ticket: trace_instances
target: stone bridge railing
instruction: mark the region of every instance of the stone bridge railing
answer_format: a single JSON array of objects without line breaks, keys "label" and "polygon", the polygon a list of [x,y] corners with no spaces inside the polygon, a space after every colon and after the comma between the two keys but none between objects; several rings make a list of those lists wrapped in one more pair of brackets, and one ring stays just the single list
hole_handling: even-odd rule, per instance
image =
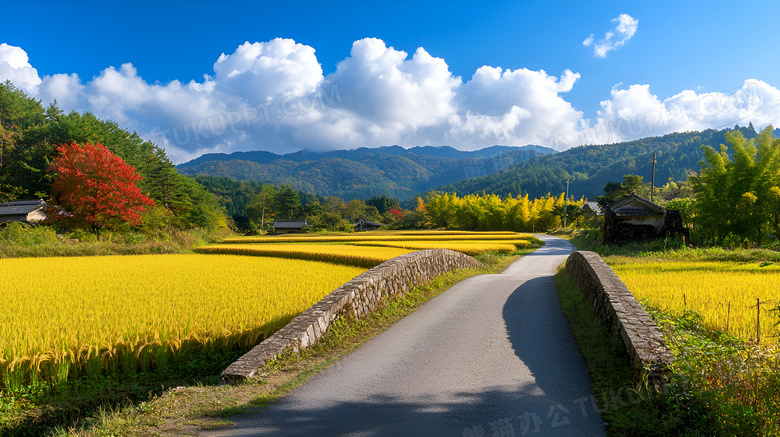
[{"label": "stone bridge railing", "polygon": [[346,315],[361,318],[373,310],[381,298],[389,295],[405,293],[415,286],[451,270],[472,267],[483,267],[482,263],[471,257],[462,253],[445,249],[430,249],[402,255],[385,262],[365,272],[346,283],[329,294],[316,304],[299,315],[283,328],[262,342],[229,366],[222,373],[223,381],[227,382],[252,377],[263,364],[288,350],[299,351],[316,343],[334,321]]},{"label": "stone bridge railing", "polygon": [[625,285],[599,255],[593,252],[579,251],[571,254],[566,262],[566,269],[591,303],[597,316],[611,334],[613,344],[626,351],[633,364],[638,367],[649,368],[656,375],[662,373],[668,364],[672,362],[673,356],[657,326],[650,318]]}]

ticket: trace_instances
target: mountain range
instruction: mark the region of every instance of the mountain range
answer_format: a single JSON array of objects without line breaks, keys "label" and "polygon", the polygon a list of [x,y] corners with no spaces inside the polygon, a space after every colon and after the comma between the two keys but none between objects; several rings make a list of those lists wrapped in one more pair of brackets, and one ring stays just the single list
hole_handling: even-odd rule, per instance
[{"label": "mountain range", "polygon": [[[528,194],[532,198],[543,196],[548,193],[563,193],[566,189],[566,181],[570,180],[569,193],[576,198],[585,197],[591,199],[604,194],[603,187],[609,181],[622,182],[624,174],[642,175],[645,183],[651,182],[653,170],[653,153],[656,152],[655,187],[661,187],[670,180],[685,181],[690,172],[697,172],[701,169],[699,162],[705,160],[701,146],[708,145],[718,150],[721,144],[726,144],[725,133],[738,129],[747,139],[755,138],[758,134],[751,124],[747,127],[736,126],[731,129],[676,133],[607,145],[590,145],[575,147],[562,152],[534,158],[526,162],[519,163],[503,172],[483,177],[463,180],[436,188],[442,192],[455,192],[461,195],[484,192],[502,195]],[[780,129],[775,129],[773,135],[780,137]]]},{"label": "mountain range", "polygon": [[669,180],[684,181],[691,171],[696,172],[703,157],[702,145],[718,146],[725,143],[725,132],[738,129],[748,138],[754,138],[757,134],[752,125],[730,129],[675,133],[614,144],[579,146],[560,152],[544,147],[531,145],[522,147],[496,146],[474,151],[460,151],[451,147],[415,147],[407,149],[398,146],[317,152],[303,151],[282,155],[263,151],[226,154],[208,154],[176,167],[183,174],[229,177],[235,179],[290,185],[297,190],[324,195],[334,195],[349,200],[355,198],[364,199],[383,194],[403,200],[434,190],[441,192],[456,192],[460,195],[485,192],[506,195],[528,194],[532,198],[565,191],[568,179],[570,196],[593,198],[603,194],[603,186],[610,181],[620,182],[626,174],[642,175],[646,183],[652,179],[652,155],[656,153],[655,185],[662,186]]},{"label": "mountain range", "polygon": [[531,145],[521,147],[495,146],[475,151],[462,151],[449,147],[435,147],[429,146],[406,148],[398,146],[319,152],[303,151],[282,155],[265,151],[237,152],[229,154],[207,154],[189,162],[178,165],[177,170],[182,174],[228,177],[240,180],[289,185],[297,190],[329,196],[333,195],[349,200],[356,198],[365,199],[383,194],[402,199],[406,199],[439,186],[474,177],[481,177],[500,172],[535,157],[556,153],[553,149]]}]

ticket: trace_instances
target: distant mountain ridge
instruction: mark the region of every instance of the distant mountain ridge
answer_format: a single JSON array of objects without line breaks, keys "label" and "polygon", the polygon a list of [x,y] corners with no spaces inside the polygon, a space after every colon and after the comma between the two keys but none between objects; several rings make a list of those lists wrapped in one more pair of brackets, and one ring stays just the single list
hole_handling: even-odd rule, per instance
[{"label": "distant mountain ridge", "polygon": [[522,146],[493,146],[473,151],[463,151],[447,146],[416,146],[408,149],[397,145],[374,148],[361,147],[356,149],[319,152],[313,152],[305,149],[297,152],[281,155],[266,151],[256,151],[225,153],[209,153],[176,166],[180,169],[194,167],[205,162],[238,160],[255,162],[261,164],[282,160],[300,162],[326,158],[341,158],[350,159],[356,156],[367,154],[377,154],[395,156],[421,155],[431,157],[458,159],[479,158],[490,158],[505,152],[524,150],[535,150],[542,154],[556,153],[553,149],[541,146],[532,145]]},{"label": "distant mountain ridge", "polygon": [[531,145],[522,147],[494,146],[474,151],[462,151],[449,147],[420,146],[407,149],[397,146],[316,152],[304,150],[290,154],[280,155],[265,151],[237,152],[229,154],[207,154],[176,167],[182,174],[227,177],[236,179],[278,184],[287,184],[298,190],[325,195],[335,195],[349,200],[353,198],[366,199],[373,196],[383,194],[404,199],[438,186],[455,182],[468,178],[497,173],[518,163],[540,155],[556,153],[551,148]]},{"label": "distant mountain ridge", "polygon": [[[555,154],[536,157],[528,161],[519,163],[500,173],[460,181],[434,188],[440,192],[453,192],[463,195],[486,192],[505,196],[510,195],[527,194],[532,198],[544,196],[548,193],[563,193],[566,188],[566,179],[570,180],[569,193],[576,198],[585,197],[592,199],[603,194],[603,187],[608,181],[622,182],[625,174],[633,174],[643,176],[645,184],[652,181],[652,155],[656,151],[655,187],[661,187],[671,179],[676,181],[685,180],[690,171],[699,172],[699,162],[705,158],[700,146],[709,145],[718,150],[720,145],[725,143],[725,132],[739,130],[747,139],[755,138],[757,134],[752,125],[746,128],[737,126],[733,129],[715,130],[711,129],[700,132],[673,133],[658,137],[651,137],[615,144],[579,146]],[[774,130],[774,136],[779,136],[780,130]]]},{"label": "distant mountain ridge", "polygon": [[[703,160],[702,145],[710,145],[716,148],[725,143],[725,133],[737,129],[750,139],[757,135],[752,126],[729,129],[675,133],[614,144],[579,146],[560,152],[540,146],[511,147],[495,146],[475,151],[460,151],[451,147],[424,146],[407,149],[397,146],[316,152],[303,151],[282,155],[262,151],[204,155],[197,159],[177,166],[180,173],[228,177],[238,179],[290,185],[297,190],[325,195],[335,195],[349,200],[353,198],[365,199],[383,194],[405,200],[432,190],[440,192],[456,192],[460,195],[475,194],[484,192],[502,195],[528,194],[532,198],[565,191],[567,178],[570,182],[570,195],[592,199],[603,194],[603,186],[610,181],[620,182],[626,174],[642,175],[646,183],[651,181],[653,151],[657,152],[656,165],[656,186],[663,186],[670,178],[676,181],[685,180],[689,171],[700,171],[699,161]],[[773,133],[780,138],[780,128]]]}]

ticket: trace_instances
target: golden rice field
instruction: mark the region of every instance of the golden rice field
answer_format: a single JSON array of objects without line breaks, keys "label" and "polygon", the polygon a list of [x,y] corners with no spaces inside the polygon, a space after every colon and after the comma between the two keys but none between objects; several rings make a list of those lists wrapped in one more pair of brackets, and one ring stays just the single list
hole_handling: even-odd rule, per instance
[{"label": "golden rice field", "polygon": [[14,389],[41,379],[57,383],[78,375],[93,375],[106,371],[134,372],[163,367],[167,361],[192,351],[202,349],[229,350],[237,345],[250,347],[284,325],[295,316],[315,303],[334,289],[363,272],[364,268],[313,261],[219,255],[138,255],[130,256],[51,258],[0,259],[0,282],[3,292],[3,304],[0,308],[0,369],[4,389]]},{"label": "golden rice field", "polygon": [[442,240],[424,241],[365,241],[354,243],[362,246],[391,247],[415,250],[421,250],[438,248],[454,250],[473,256],[486,251],[491,251],[501,253],[510,253],[530,245],[532,241],[526,240]]},{"label": "golden rice field", "polygon": [[473,255],[486,250],[507,252],[538,243],[532,235],[507,232],[475,233],[452,231],[405,231],[322,236],[298,235],[294,236],[239,238],[226,243],[199,248],[197,255],[152,255],[56,258],[17,258],[0,260],[0,273],[4,302],[0,309],[0,388],[11,391],[43,379],[57,384],[77,376],[119,372],[130,373],[164,368],[168,362],[189,354],[208,350],[225,351],[251,347],[278,329],[333,290],[365,270],[397,256],[417,250],[433,248],[449,248]]},{"label": "golden rice field", "polygon": [[223,243],[199,248],[199,253],[257,255],[319,260],[368,267],[372,267],[396,256],[413,251],[438,248],[456,250],[473,256],[486,251],[510,253],[522,248],[531,246],[538,241],[533,235],[509,232],[424,231],[380,231],[363,233],[322,236],[314,234],[302,234],[273,236],[243,237],[226,239]]},{"label": "golden rice field", "polygon": [[315,260],[370,268],[397,256],[412,252],[412,250],[394,247],[371,247],[355,245],[330,244],[281,243],[283,244],[216,244],[196,249],[200,253],[244,255],[265,256],[299,259]]},{"label": "golden rice field", "polygon": [[702,315],[706,325],[746,339],[755,339],[757,335],[757,298],[762,304],[760,308],[760,327],[762,344],[777,343],[779,331],[774,326],[778,314],[769,312],[780,299],[780,266],[774,264],[761,267],[759,263],[746,264],[721,262],[655,261],[651,262],[633,262],[613,264],[612,268],[638,300],[646,297],[653,305],[667,310],[680,311],[691,308]]}]

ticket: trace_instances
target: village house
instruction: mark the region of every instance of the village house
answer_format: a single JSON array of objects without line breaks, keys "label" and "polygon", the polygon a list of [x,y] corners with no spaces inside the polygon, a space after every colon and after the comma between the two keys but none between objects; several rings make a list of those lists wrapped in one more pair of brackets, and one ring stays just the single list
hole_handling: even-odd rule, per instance
[{"label": "village house", "polygon": [[582,220],[583,225],[588,228],[601,228],[603,221],[603,212],[601,208],[597,202],[587,201],[580,207],[581,212]]},{"label": "village house", "polygon": [[58,207],[50,206],[43,200],[35,200],[33,201],[16,201],[0,204],[0,223],[5,222],[20,222],[30,224],[36,224],[40,223],[47,218],[53,208],[59,209]]},{"label": "village house", "polygon": [[275,220],[273,224],[275,234],[301,233],[304,227],[308,227],[309,226],[306,220]]},{"label": "village house", "polygon": [[354,224],[354,228],[355,232],[368,231],[376,230],[387,225],[369,220],[360,220]]},{"label": "village house", "polygon": [[592,215],[598,216],[602,216],[603,212],[601,208],[597,202],[590,201],[586,201],[581,207],[582,213],[589,216]]},{"label": "village house", "polygon": [[603,211],[604,218],[603,231],[603,240],[604,244],[652,239],[667,236],[681,235],[688,236],[688,231],[683,225],[679,210],[666,210],[662,207],[640,196],[634,192],[625,198],[606,207]]}]

